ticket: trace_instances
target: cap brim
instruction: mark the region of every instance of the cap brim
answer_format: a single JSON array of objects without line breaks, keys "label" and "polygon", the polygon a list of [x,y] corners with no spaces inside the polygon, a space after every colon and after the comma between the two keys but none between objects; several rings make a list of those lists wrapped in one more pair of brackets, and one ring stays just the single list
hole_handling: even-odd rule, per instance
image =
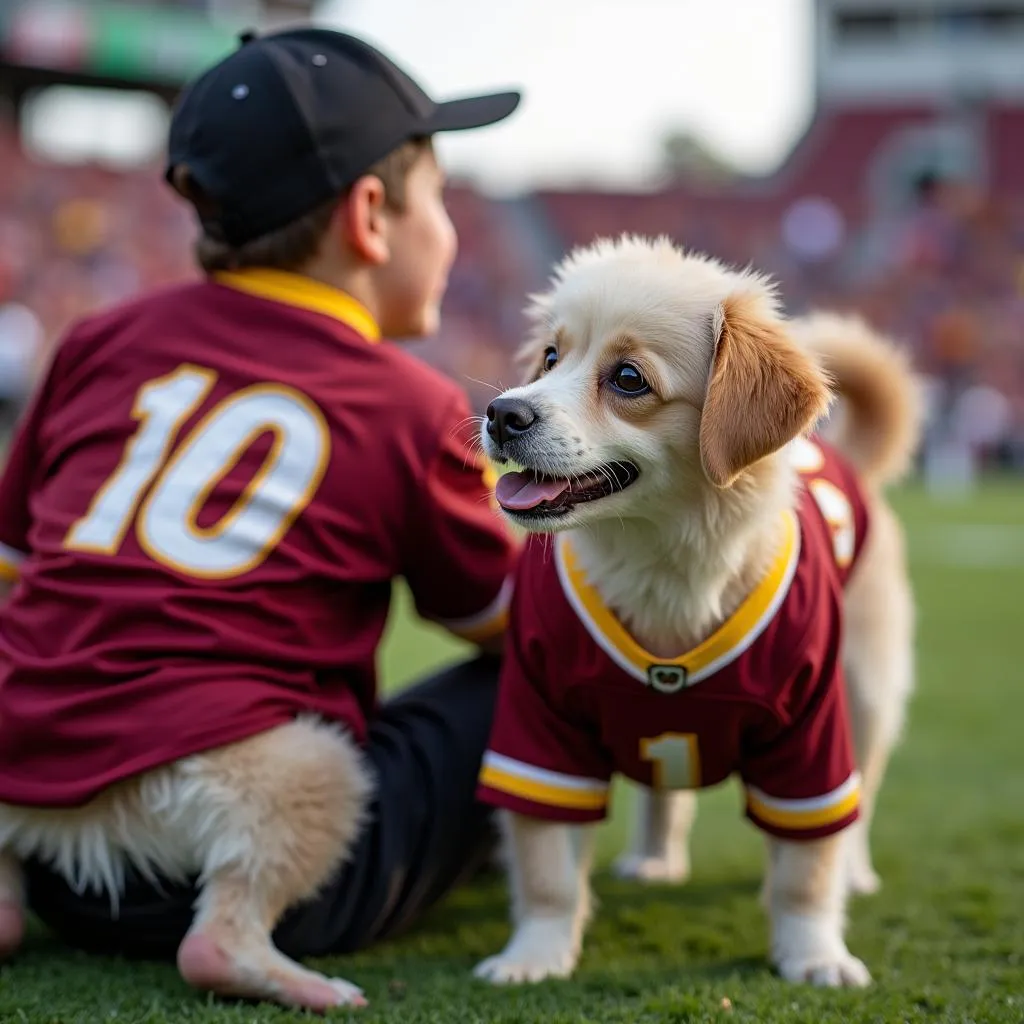
[{"label": "cap brim", "polygon": [[516,91],[498,93],[464,98],[439,103],[435,112],[428,122],[428,129],[431,133],[435,132],[458,131],[482,127],[501,121],[514,112],[521,100],[521,94]]}]

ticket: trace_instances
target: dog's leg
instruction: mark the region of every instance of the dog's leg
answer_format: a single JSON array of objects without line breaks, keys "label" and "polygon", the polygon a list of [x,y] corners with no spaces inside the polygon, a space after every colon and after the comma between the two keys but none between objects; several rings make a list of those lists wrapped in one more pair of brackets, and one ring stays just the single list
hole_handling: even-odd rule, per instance
[{"label": "dog's leg", "polygon": [[513,935],[502,952],[480,963],[474,971],[476,976],[497,983],[537,981],[547,977],[569,977],[579,959],[583,932],[590,915],[591,896],[589,882],[594,833],[593,826],[570,826],[503,811],[501,818],[506,837],[512,907]]},{"label": "dog's leg", "polygon": [[20,864],[9,851],[0,852],[0,960],[8,958],[19,949],[23,938],[25,925],[24,898],[24,882]]},{"label": "dog's leg", "polygon": [[248,740],[181,763],[183,805],[175,825],[198,842],[203,868],[194,924],[178,950],[178,966],[184,978],[195,987],[225,996],[264,999],[323,1012],[332,1005],[365,1005],[361,990],[344,980],[327,978],[304,968],[275,950],[271,933],[286,908],[313,896],[343,861],[362,824],[370,785],[353,742],[333,727],[301,719]]},{"label": "dog's leg", "polygon": [[781,976],[790,982],[809,982],[813,985],[831,987],[849,986],[861,987],[870,984],[870,975],[864,964],[847,951],[844,939],[845,917],[845,880],[842,868],[842,836],[838,835],[821,839],[797,842],[769,838],[770,876],[768,899],[771,924],[771,957]]},{"label": "dog's leg", "polygon": [[905,568],[900,527],[888,506],[877,504],[873,511],[873,531],[861,562],[849,584],[846,600],[846,630],[844,661],[856,757],[862,775],[861,816],[845,833],[845,868],[849,892],[863,894],[876,892],[881,884],[872,864],[869,835],[877,795],[881,786],[890,754],[902,731],[906,706],[913,687],[913,604]]},{"label": "dog's leg", "polygon": [[681,883],[690,876],[689,837],[696,813],[696,792],[687,790],[657,791],[641,786],[636,793],[634,825],[630,850],[615,861],[612,871],[620,877],[655,882]]}]

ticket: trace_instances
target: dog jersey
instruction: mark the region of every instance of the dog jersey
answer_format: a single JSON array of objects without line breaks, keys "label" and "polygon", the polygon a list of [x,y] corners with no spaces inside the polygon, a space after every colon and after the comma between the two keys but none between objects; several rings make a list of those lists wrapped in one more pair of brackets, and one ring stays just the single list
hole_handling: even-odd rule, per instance
[{"label": "dog jersey", "polygon": [[654,789],[688,789],[711,786],[738,772],[744,785],[747,815],[759,828],[785,839],[817,838],[841,830],[858,816],[859,778],[854,759],[840,655],[843,586],[862,547],[867,528],[867,507],[850,467],[824,443],[804,438],[790,449],[803,475],[798,508],[785,514],[783,542],[767,574],[734,614],[699,646],[675,658],[656,658],[643,649],[608,609],[578,563],[569,534],[530,538],[519,565],[496,716],[479,780],[478,795],[485,802],[524,814],[569,822],[597,821],[607,814],[610,778],[617,772]]},{"label": "dog jersey", "polygon": [[360,742],[376,703],[375,654],[386,622],[394,576],[405,576],[421,614],[474,641],[503,630],[515,547],[500,518],[472,446],[469,402],[455,384],[393,344],[381,344],[370,314],[349,296],[311,280],[277,271],[245,270],[151,295],[78,325],[60,345],[14,444],[0,487],[0,566],[17,583],[0,616],[0,802],[45,806],[76,806],[121,778],[261,732],[307,711],[344,724]]}]

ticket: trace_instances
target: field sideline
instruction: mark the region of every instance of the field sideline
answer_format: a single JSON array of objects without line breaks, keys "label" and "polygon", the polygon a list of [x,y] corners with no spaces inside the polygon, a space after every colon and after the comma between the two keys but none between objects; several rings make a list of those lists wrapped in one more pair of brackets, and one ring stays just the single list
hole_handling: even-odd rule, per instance
[{"label": "field sideline", "polygon": [[[738,790],[730,784],[701,799],[691,881],[679,889],[644,889],[600,875],[596,885],[601,904],[576,978],[521,990],[493,990],[469,978],[473,963],[501,947],[508,933],[503,884],[498,877],[457,895],[409,936],[369,953],[316,965],[363,985],[372,1005],[352,1017],[369,1022],[500,1024],[541,1021],[553,1024],[729,1021],[813,1024],[873,1022],[1024,1022],[1024,689],[1021,672],[1024,589],[1024,486],[1019,482],[992,482],[970,499],[937,503],[912,486],[895,497],[909,529],[920,620],[918,688],[906,741],[895,758],[878,809],[875,849],[885,888],[851,906],[850,946],[872,969],[877,984],[866,992],[826,992],[784,985],[765,968],[766,930],[756,899],[760,879],[761,839],[741,818]],[[266,1006],[216,1004],[187,990],[170,966],[92,959],[65,952],[37,929],[19,960],[0,970],[1,1024],[234,1024],[302,1019],[299,1014]],[[390,687],[457,655],[460,647],[412,620],[403,596],[394,616],[381,668]],[[619,787],[614,819],[603,829],[602,854],[607,859],[621,844],[629,792]]]}]

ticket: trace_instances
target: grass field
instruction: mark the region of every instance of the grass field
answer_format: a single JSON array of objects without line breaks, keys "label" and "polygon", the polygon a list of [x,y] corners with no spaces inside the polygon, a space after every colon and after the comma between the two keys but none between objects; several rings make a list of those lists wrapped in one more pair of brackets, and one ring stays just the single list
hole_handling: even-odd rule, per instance
[{"label": "grass field", "polygon": [[[505,897],[499,880],[457,894],[407,937],[366,954],[317,965],[363,985],[372,1004],[358,1016],[369,1022],[552,1022],[805,1022],[1023,1022],[1024,1018],[1024,623],[1024,486],[994,482],[970,500],[938,503],[912,488],[896,496],[910,531],[920,615],[918,687],[906,740],[895,758],[881,799],[875,834],[876,864],[884,880],[883,892],[852,905],[849,942],[873,971],[877,984],[866,992],[828,992],[784,985],[765,968],[766,930],[757,902],[762,842],[740,816],[738,792],[730,785],[703,798],[696,831],[693,879],[683,888],[644,889],[600,875],[595,884],[602,904],[575,979],[521,990],[492,990],[468,976],[473,963],[502,946],[507,934]],[[170,966],[140,965],[68,954],[38,930],[17,962],[0,970],[0,1021],[33,1024],[275,1022],[302,1016],[267,1006],[216,1004],[187,990]],[[403,606],[396,615],[382,665],[392,686],[458,654],[457,646],[411,622]],[[603,831],[603,855],[610,856],[621,842],[628,791],[618,793],[616,816]]]}]

